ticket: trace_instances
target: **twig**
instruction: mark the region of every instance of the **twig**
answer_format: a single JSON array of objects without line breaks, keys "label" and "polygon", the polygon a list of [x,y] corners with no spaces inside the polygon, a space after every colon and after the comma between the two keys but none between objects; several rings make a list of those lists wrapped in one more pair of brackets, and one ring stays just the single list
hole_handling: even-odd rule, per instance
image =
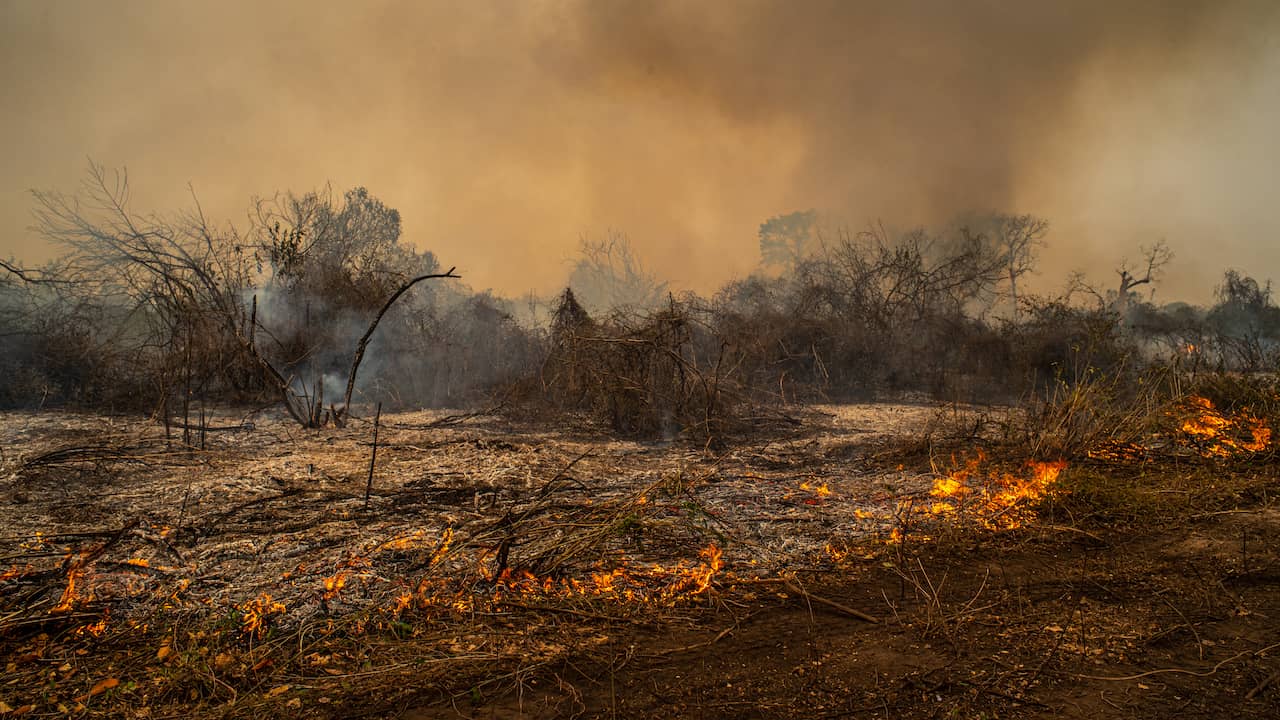
[{"label": "twig", "polygon": [[879,624],[880,620],[876,617],[821,596],[808,592],[789,580],[782,580],[783,586],[793,593],[804,598],[809,601],[818,603],[869,623]]},{"label": "twig", "polygon": [[1265,678],[1246,694],[1246,700],[1251,700],[1256,696],[1267,688],[1271,684],[1278,679],[1280,679],[1280,670],[1278,670]]},{"label": "twig", "polygon": [[1197,677],[1205,677],[1215,674],[1221,667],[1247,655],[1258,655],[1280,646],[1279,642],[1256,651],[1243,651],[1221,661],[1208,670],[1201,672],[1179,668],[1163,668],[1126,676],[1101,676],[1082,674],[1072,674],[1076,678],[1106,681],[1129,681],[1160,674],[1167,674],[1171,673],[1191,675]]},{"label": "twig", "polygon": [[380,417],[382,404],[380,401],[377,406],[374,422],[372,449],[364,498],[364,505],[367,510],[368,507],[372,485],[378,445],[378,437],[380,422]]}]

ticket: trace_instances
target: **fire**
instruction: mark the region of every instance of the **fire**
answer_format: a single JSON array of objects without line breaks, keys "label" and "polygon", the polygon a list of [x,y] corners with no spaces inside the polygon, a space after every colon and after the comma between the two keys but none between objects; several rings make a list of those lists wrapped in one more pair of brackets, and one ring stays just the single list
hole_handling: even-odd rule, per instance
[{"label": "fire", "polygon": [[261,638],[265,633],[269,617],[274,614],[283,614],[286,610],[286,606],[282,603],[274,601],[271,595],[265,593],[257,597],[235,606],[241,614],[241,631],[248,636]]},{"label": "fire", "polygon": [[1134,443],[1116,440],[1102,442],[1095,446],[1086,450],[1086,455],[1089,459],[1110,462],[1138,462],[1144,458],[1146,451],[1142,446]]},{"label": "fire", "polygon": [[673,567],[658,565],[639,567],[623,565],[590,573],[585,580],[568,577],[540,577],[527,569],[508,567],[491,579],[493,590],[491,595],[476,594],[470,587],[461,587],[443,578],[427,576],[421,579],[413,593],[403,592],[394,597],[389,609],[393,614],[402,612],[412,606],[468,612],[480,607],[497,608],[507,601],[598,599],[629,604],[649,604],[666,605],[707,593],[725,564],[722,550],[713,544],[701,550],[697,565],[679,564]]},{"label": "fire", "polygon": [[935,479],[931,495],[937,499],[927,510],[934,515],[950,515],[964,512],[977,517],[980,523],[991,529],[1011,529],[1021,526],[1029,517],[1028,506],[1046,495],[1067,465],[1065,461],[1031,461],[1027,463],[1025,476],[1006,472],[982,472],[981,466],[986,457],[980,454],[948,475]]},{"label": "fire", "polygon": [[723,554],[719,547],[713,544],[701,551],[700,556],[704,562],[703,566],[695,571],[691,576],[695,586],[691,594],[696,595],[701,594],[709,588],[713,578],[723,567]]},{"label": "fire", "polygon": [[[1182,411],[1187,414],[1181,425],[1181,430],[1199,445],[1207,456],[1228,457],[1236,454],[1261,452],[1271,445],[1272,430],[1265,422],[1246,411],[1240,411],[1233,417],[1229,417],[1216,409],[1212,401],[1202,396],[1191,396]],[[1247,433],[1249,439],[1243,439]]]},{"label": "fire", "polygon": [[415,547],[425,538],[426,534],[424,530],[417,530],[412,533],[398,537],[383,543],[376,548],[376,551],[389,550],[406,550]]},{"label": "fire", "polygon": [[34,568],[29,562],[21,568],[16,565],[12,565],[9,569],[0,574],[0,582],[4,582],[10,580],[19,578],[29,573]]},{"label": "fire", "polygon": [[80,635],[88,635],[94,637],[99,637],[105,633],[107,628],[108,622],[107,618],[104,617],[94,623],[83,626],[77,629],[76,633]]},{"label": "fire", "polygon": [[345,585],[348,574],[346,571],[340,571],[334,575],[326,578],[323,580],[325,591],[322,597],[325,600],[333,599],[337,596]]},{"label": "fire", "polygon": [[827,497],[831,495],[831,491],[825,482],[820,485],[816,486],[813,485],[807,481],[803,481],[799,486],[801,490],[809,491],[814,493],[820,497]]},{"label": "fire", "polygon": [[67,585],[58,603],[50,611],[51,615],[68,612],[74,609],[77,605],[92,599],[92,594],[82,595],[77,589],[86,575],[86,570],[77,563],[72,565],[67,574]]}]

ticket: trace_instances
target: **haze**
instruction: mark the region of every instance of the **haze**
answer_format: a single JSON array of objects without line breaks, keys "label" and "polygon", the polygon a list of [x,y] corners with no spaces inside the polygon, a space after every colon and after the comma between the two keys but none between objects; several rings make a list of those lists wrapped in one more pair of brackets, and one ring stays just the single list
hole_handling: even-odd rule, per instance
[{"label": "haze", "polygon": [[1270,206],[1280,178],[1280,5],[1266,1],[1000,2],[514,2],[7,2],[0,4],[0,133],[8,149],[0,173],[0,254],[36,264],[54,252],[30,231],[30,188],[74,190],[89,159],[130,170],[137,211],[172,211],[188,204],[190,182],[209,214],[244,226],[249,197],[332,184],[337,191],[360,184],[404,214],[405,240],[433,251],[475,286],[510,293],[554,291],[564,280],[579,236],[625,231],[656,273],[678,287],[707,291],[756,267],[756,228],[770,216],[816,206],[830,222],[859,227],[878,218],[897,225],[939,223],[960,212],[988,209],[1036,213],[1054,223],[1038,282],[1048,289],[1076,268],[1110,286],[1115,265],[1143,244],[1165,237],[1177,255],[1159,294],[1205,301],[1225,267],[1239,267],[1261,279],[1278,275],[1280,220]]}]

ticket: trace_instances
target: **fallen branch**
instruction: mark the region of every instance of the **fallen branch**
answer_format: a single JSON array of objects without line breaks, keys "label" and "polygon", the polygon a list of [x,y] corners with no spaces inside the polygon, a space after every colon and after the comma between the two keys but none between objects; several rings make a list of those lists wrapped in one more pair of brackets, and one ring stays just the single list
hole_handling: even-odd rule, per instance
[{"label": "fallen branch", "polygon": [[791,580],[786,578],[770,579],[766,577],[753,581],[762,584],[780,584],[790,592],[811,602],[820,604],[860,620],[874,624],[880,624],[881,620],[877,617],[805,590]]}]

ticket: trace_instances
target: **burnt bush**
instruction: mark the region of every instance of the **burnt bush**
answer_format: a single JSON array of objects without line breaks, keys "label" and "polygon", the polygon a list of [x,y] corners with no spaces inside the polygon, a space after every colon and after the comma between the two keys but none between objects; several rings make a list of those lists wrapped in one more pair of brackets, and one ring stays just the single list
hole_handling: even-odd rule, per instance
[{"label": "burnt bush", "polygon": [[679,301],[670,297],[665,309],[641,315],[617,314],[603,321],[594,320],[578,302],[572,290],[566,289],[560,296],[553,314],[548,353],[539,376],[540,402],[559,411],[584,411],[621,435],[663,438],[719,436],[741,421],[742,398],[731,389],[740,380],[726,356],[727,346],[698,316],[704,315],[695,299]]}]

